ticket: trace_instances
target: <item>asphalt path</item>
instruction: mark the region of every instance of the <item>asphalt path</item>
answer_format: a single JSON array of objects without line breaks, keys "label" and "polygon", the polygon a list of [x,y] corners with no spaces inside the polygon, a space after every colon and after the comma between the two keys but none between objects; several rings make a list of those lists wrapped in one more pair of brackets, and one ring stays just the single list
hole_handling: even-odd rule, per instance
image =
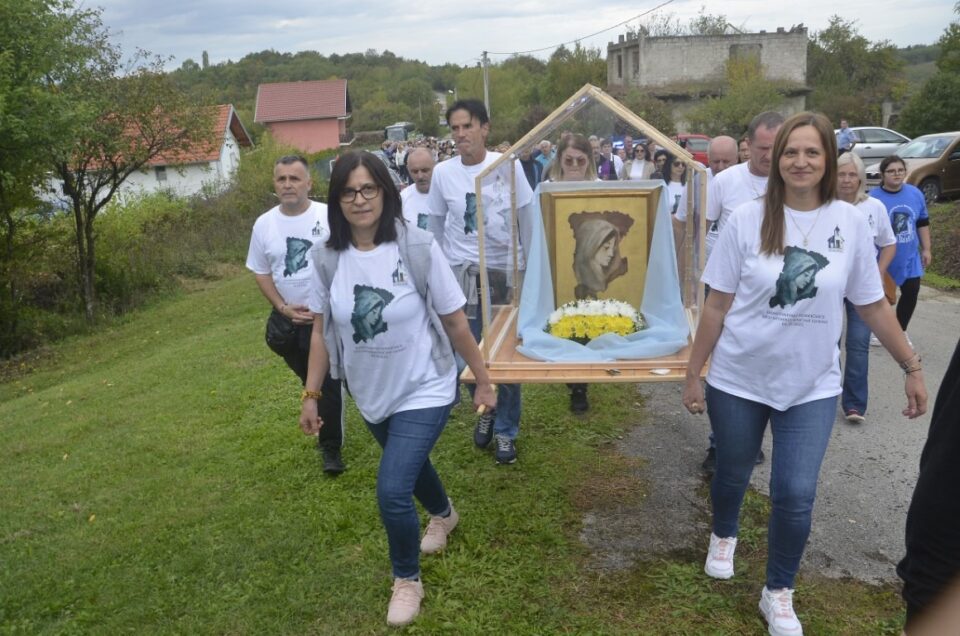
[{"label": "asphalt path", "polygon": [[[919,458],[929,426],[929,413],[913,421],[900,415],[906,404],[902,371],[882,347],[871,348],[867,421],[860,425],[848,424],[839,412],[821,473],[812,531],[801,569],[832,577],[849,577],[868,582],[896,581],[895,565],[902,555],[905,517],[918,472]],[[709,534],[709,506],[700,465],[706,452],[708,424],[706,416],[692,416],[681,407],[679,383],[640,384],[637,390],[645,399],[647,418],[620,441],[620,452],[645,460],[641,476],[647,495],[638,509],[617,508],[587,514],[581,538],[593,549],[595,567],[616,569],[672,551],[705,550]],[[909,330],[912,341],[922,357],[931,406],[960,333],[960,296],[923,287]],[[751,482],[757,491],[768,494],[769,462],[756,468]],[[770,433],[764,439],[764,450],[770,457]]]}]

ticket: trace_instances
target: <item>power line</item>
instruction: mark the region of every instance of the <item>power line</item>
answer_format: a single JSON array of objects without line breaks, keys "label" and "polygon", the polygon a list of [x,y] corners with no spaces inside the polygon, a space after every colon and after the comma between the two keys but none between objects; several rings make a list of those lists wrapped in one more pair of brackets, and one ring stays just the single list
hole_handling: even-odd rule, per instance
[{"label": "power line", "polygon": [[558,44],[530,50],[513,52],[487,52],[491,55],[521,55],[539,52],[556,48],[569,44],[573,44],[619,27],[632,21],[645,16],[666,6],[672,3],[675,0],[667,0],[655,7],[605,29],[570,41]]}]

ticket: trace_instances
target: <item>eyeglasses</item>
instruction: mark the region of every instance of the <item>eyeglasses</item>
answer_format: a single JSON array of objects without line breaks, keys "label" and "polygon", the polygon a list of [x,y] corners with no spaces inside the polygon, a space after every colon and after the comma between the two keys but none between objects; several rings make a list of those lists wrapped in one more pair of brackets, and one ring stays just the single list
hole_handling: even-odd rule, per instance
[{"label": "eyeglasses", "polygon": [[380,186],[373,184],[365,184],[360,189],[344,188],[340,194],[339,198],[342,203],[351,203],[355,201],[359,193],[362,196],[364,200],[371,200],[377,197],[380,192]]},{"label": "eyeglasses", "polygon": [[884,174],[891,175],[903,175],[907,173],[906,169],[902,168],[898,169],[888,169],[884,171]]},{"label": "eyeglasses", "polygon": [[563,159],[563,165],[570,167],[583,167],[587,165],[588,161],[587,157],[575,157],[565,156]]},{"label": "eyeglasses", "polygon": [[674,161],[672,165],[675,167],[680,167],[684,166],[684,163],[681,161]]}]

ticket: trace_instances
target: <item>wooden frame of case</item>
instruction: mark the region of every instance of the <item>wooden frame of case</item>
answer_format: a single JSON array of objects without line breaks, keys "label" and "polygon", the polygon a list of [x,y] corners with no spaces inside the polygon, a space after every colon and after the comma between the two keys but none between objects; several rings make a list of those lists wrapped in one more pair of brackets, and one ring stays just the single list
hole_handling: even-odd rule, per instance
[{"label": "wooden frame of case", "polygon": [[[681,291],[691,333],[688,345],[673,355],[643,360],[620,360],[596,363],[547,362],[532,360],[517,352],[520,285],[513,291],[511,304],[493,307],[493,312],[482,311],[483,335],[480,346],[490,377],[496,383],[623,382],[678,381],[685,377],[687,364],[703,301],[703,289],[699,282],[706,216],[698,212],[706,209],[706,169],[675,143],[599,88],[586,84],[545,119],[475,177],[481,288],[490,288],[484,254],[484,213],[482,201],[482,179],[507,162],[517,162],[520,149],[531,146],[559,127],[561,123],[592,103],[600,104],[621,120],[644,132],[648,138],[687,164],[690,177],[687,181],[687,218],[696,221],[685,223],[682,231],[675,231],[675,235],[682,247],[678,249]],[[515,170],[509,170],[513,244],[513,280],[521,281],[518,261],[519,239],[518,233]],[[660,182],[637,182],[637,196],[647,196]],[[475,382],[468,366],[460,376],[464,382]],[[696,193],[693,185],[698,179],[703,186]],[[654,226],[648,221],[648,230]]]}]

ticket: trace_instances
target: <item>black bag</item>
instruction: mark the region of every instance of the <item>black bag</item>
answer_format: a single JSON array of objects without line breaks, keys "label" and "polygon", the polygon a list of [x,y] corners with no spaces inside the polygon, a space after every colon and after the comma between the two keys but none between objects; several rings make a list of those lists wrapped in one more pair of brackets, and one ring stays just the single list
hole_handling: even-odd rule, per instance
[{"label": "black bag", "polygon": [[265,336],[265,340],[268,347],[275,353],[281,356],[285,356],[297,350],[298,346],[298,331],[296,325],[288,318],[275,309],[271,311],[266,323]]}]

